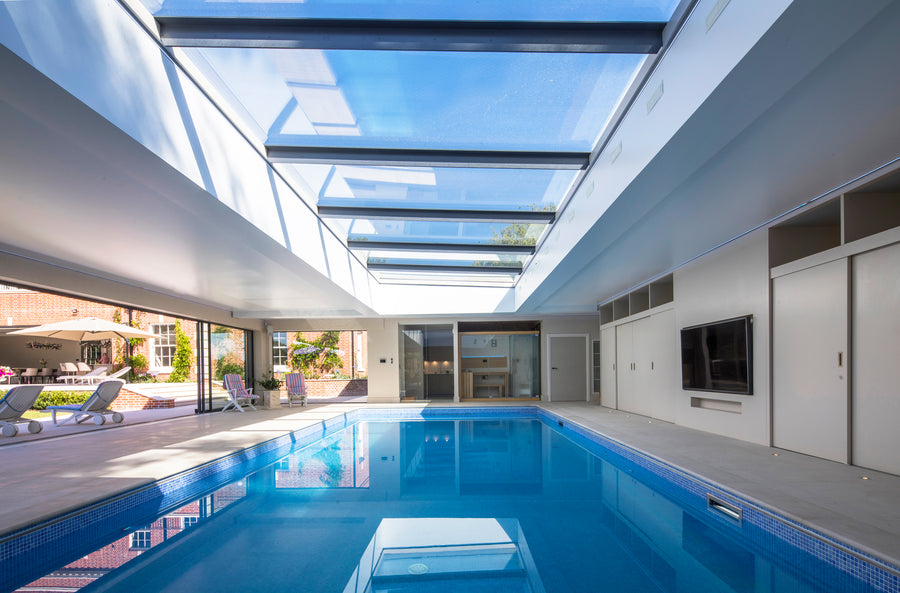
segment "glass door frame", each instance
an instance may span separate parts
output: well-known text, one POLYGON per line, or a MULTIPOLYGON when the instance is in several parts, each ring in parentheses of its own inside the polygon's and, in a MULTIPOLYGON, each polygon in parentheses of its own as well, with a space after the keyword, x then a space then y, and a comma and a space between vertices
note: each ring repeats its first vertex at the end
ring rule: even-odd
POLYGON ((197 406, 194 412, 199 414, 219 411, 225 406, 215 406, 213 396, 213 369, 211 335, 211 327, 215 325, 242 332, 244 357, 243 363, 244 373, 244 384, 252 386, 254 374, 254 331, 220 324, 198 321, 196 325, 196 333, 197 355, 196 364, 197 386, 197 406))
MULTIPOLYGON (((474 390, 472 390, 471 396, 463 398, 463 393, 468 393, 470 389, 464 384, 465 380, 463 361, 463 350, 462 341, 464 336, 486 335, 499 336, 528 335, 537 336, 537 364, 533 367, 537 375, 537 385, 541 386, 541 343, 542 329, 526 330, 505 330, 501 328, 496 330, 486 330, 457 332, 456 349, 457 401, 484 401, 491 398, 480 398, 474 397, 474 390)), ((541 400, 540 386, 537 393, 531 396, 512 396, 512 387, 510 380, 511 361, 507 360, 506 370, 505 394, 496 399, 505 400, 520 400, 524 401, 541 400)), ((484 374, 497 374, 492 368, 490 373, 484 374)))

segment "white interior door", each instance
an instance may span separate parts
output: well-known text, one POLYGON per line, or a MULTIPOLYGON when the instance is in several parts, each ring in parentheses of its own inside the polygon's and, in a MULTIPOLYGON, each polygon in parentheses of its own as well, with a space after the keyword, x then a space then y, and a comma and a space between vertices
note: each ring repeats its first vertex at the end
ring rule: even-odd
POLYGON ((616 326, 616 343, 617 393, 618 409, 625 411, 637 412, 635 391, 634 332, 633 322, 616 326))
POLYGON ((610 327, 601 331, 601 405, 615 409, 617 405, 616 368, 616 328, 610 327))
POLYGON ((900 475, 900 430, 896 429, 900 415, 900 361, 897 356, 900 351, 900 245, 894 245, 856 256, 853 261, 853 301, 852 323, 853 327, 852 420, 852 460, 854 464, 900 475))
POLYGON ((550 366, 549 379, 549 400, 554 402, 567 401, 590 401, 589 366, 588 362, 589 348, 589 335, 549 335, 548 339, 549 361, 550 366))
POLYGON ((650 355, 648 392, 650 403, 650 415, 665 421, 674 422, 677 398, 681 396, 680 383, 680 377, 676 372, 678 368, 676 361, 677 351, 675 316, 674 310, 669 310, 654 315, 649 318, 648 332, 650 340, 648 347, 650 355))
POLYGON ((839 260, 773 279, 773 429, 775 446, 840 462, 848 462, 848 407, 849 403, 847 373, 848 319, 848 264, 846 260, 839 260))

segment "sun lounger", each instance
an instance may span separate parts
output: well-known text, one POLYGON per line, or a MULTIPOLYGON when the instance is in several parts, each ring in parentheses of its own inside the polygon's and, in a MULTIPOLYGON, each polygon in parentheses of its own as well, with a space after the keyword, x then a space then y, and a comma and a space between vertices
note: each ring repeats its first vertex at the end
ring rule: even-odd
MULTIPOLYGON (((20 417, 33 406, 43 388, 41 385, 20 385, 9 390, 0 402, 0 432, 3 436, 10 437, 14 436, 18 433, 17 422, 27 422, 20 417)), ((36 420, 29 420, 27 426, 28 432, 34 434, 41 432, 43 424, 36 420)))
POLYGON ((76 382, 84 384, 93 384, 112 379, 120 379, 131 370, 131 366, 127 366, 113 373, 107 373, 105 368, 101 374, 90 376, 87 375, 76 378, 76 382))
POLYGON ((252 389, 248 390, 244 385, 243 379, 237 374, 225 374, 223 382, 223 387, 228 393, 230 400, 222 410, 223 412, 231 408, 244 412, 243 406, 256 410, 252 403, 260 396, 252 394, 252 389))
POLYGON ((119 412, 113 411, 108 408, 118 395, 124 381, 117 379, 105 381, 99 384, 94 392, 85 403, 80 405, 76 404, 47 407, 51 414, 51 419, 54 425, 60 425, 75 419, 76 423, 80 423, 92 418, 95 425, 103 425, 106 420, 105 416, 110 415, 113 422, 118 423, 123 422, 124 416, 119 412), (72 415, 57 423, 57 415, 61 411, 72 415))
POLYGON ((108 376, 108 367, 97 367, 83 375, 79 375, 72 378, 72 384, 92 384, 96 381, 104 380, 104 378, 108 376))

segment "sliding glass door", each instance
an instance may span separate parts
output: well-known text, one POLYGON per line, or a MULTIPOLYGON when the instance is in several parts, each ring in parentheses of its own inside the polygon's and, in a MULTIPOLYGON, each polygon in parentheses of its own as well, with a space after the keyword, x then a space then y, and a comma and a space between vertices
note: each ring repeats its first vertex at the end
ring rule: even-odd
POLYGON ((400 380, 401 400, 412 401, 454 399, 454 374, 453 325, 401 325, 400 330, 400 358, 403 364, 400 380))

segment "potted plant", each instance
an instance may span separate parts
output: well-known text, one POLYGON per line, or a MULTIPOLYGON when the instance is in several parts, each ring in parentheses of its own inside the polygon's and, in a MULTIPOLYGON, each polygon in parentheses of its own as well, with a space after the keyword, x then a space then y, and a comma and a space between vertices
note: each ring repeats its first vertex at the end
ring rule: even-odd
POLYGON ((259 394, 263 401, 264 408, 278 408, 281 404, 281 395, 280 390, 282 381, 274 377, 274 374, 270 369, 262 378, 255 381, 260 390, 259 394))

